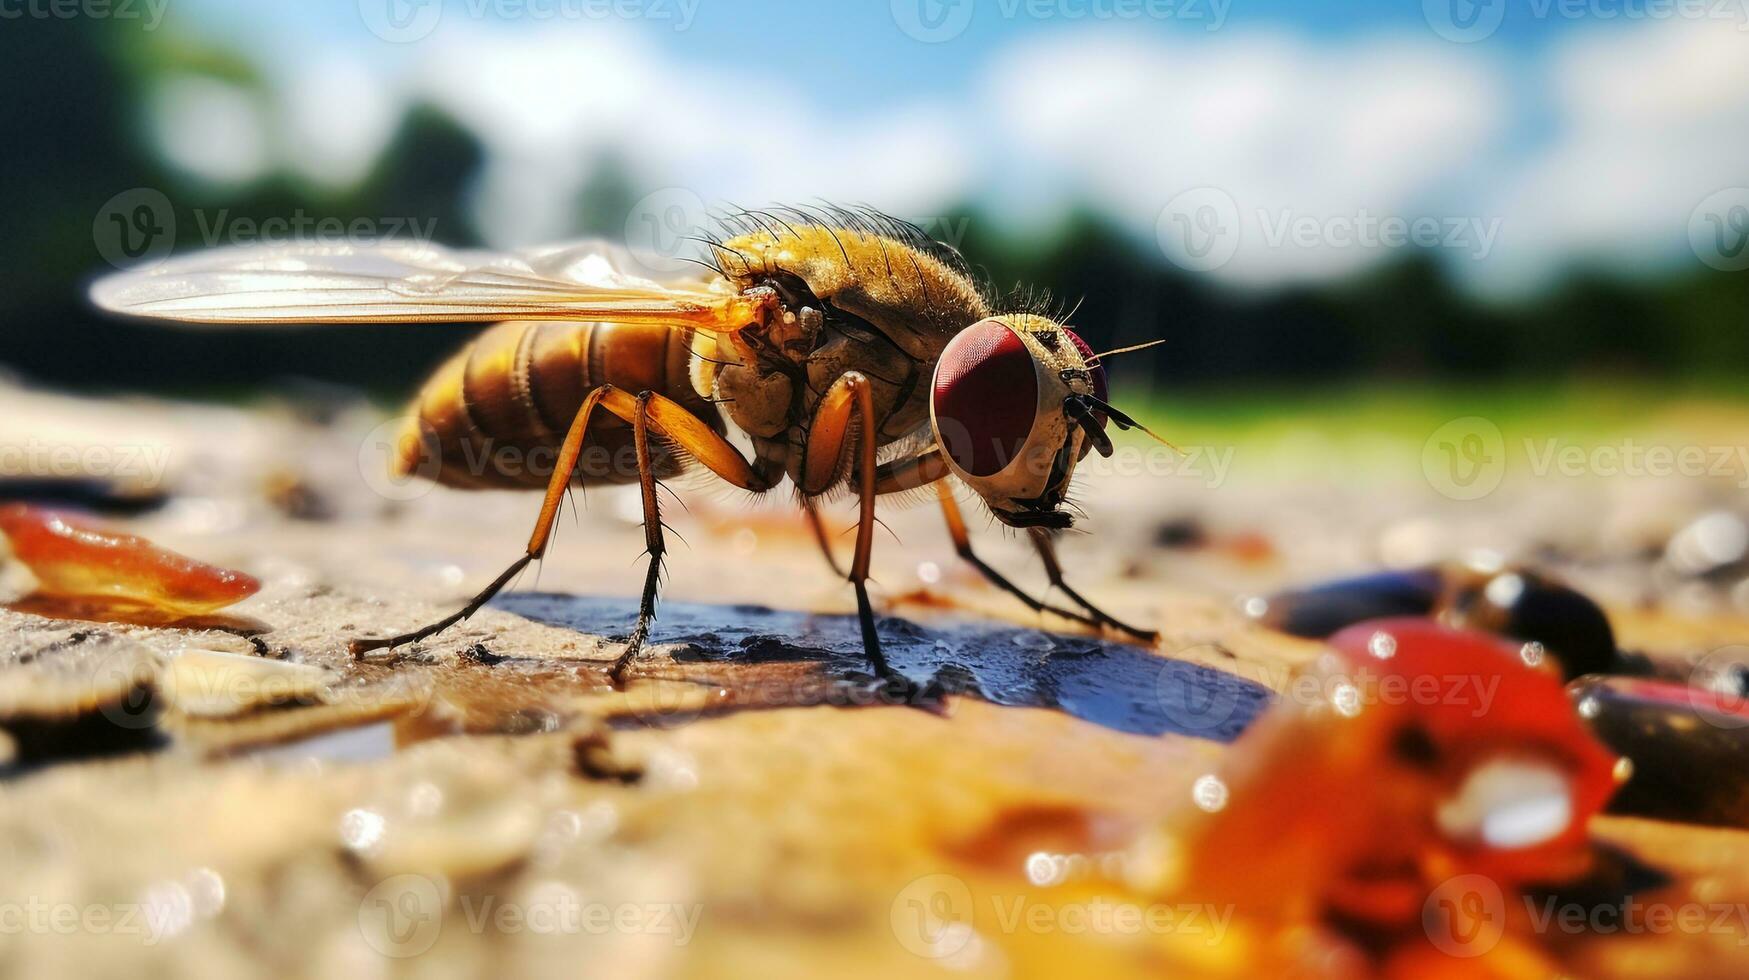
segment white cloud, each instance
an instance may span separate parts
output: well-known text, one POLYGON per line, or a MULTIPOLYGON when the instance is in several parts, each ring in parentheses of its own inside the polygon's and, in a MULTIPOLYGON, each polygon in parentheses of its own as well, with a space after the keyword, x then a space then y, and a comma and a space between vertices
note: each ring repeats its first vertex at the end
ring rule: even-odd
POLYGON ((479 202, 485 232, 499 243, 536 241, 560 233, 592 166, 609 154, 628 167, 644 190, 678 186, 712 207, 730 201, 751 206, 817 198, 877 202, 901 214, 927 214, 964 197, 971 177, 971 150, 952 111, 939 104, 906 104, 844 118, 792 86, 753 74, 727 81, 714 72, 677 63, 632 32, 549 24, 539 33, 472 22, 451 30, 447 22, 413 67, 413 92, 450 111, 481 136, 491 155, 479 202))
POLYGON ((1141 233, 1151 234, 1164 207, 1186 190, 1215 187, 1230 199, 1239 221, 1231 259, 1208 272, 1232 280, 1259 284, 1325 278, 1354 271, 1381 258, 1377 250, 1324 240, 1308 245, 1274 241, 1285 218, 1329 222, 1453 213, 1449 190, 1498 142, 1512 109, 1496 66, 1489 59, 1437 41, 1381 41, 1332 45, 1284 36, 1226 35, 1208 39, 1144 38, 1099 32, 1037 39, 1006 52, 989 73, 986 91, 1009 147, 1003 154, 1046 169, 1141 233))
POLYGON ((275 88, 285 117, 280 149, 292 169, 304 177, 333 186, 347 186, 363 179, 399 124, 401 98, 365 60, 343 49, 333 49, 307 62, 298 62, 287 68, 287 77, 275 88))
POLYGON ((267 125, 262 106, 251 91, 206 76, 174 76, 156 86, 147 101, 152 133, 161 156, 191 176, 216 184, 243 184, 261 177, 268 170, 267 125))
POLYGON ((1720 189, 1749 184, 1749 35, 1725 20, 1655 22, 1631 29, 1600 31, 1576 37, 1558 47, 1535 79, 1538 88, 1552 93, 1551 115, 1555 121, 1549 140, 1502 175, 1496 206, 1512 223, 1496 256, 1479 272, 1478 281, 1489 289, 1514 291, 1537 287, 1574 261, 1600 262, 1625 270, 1695 262, 1687 243, 1690 218, 1699 202, 1720 189))

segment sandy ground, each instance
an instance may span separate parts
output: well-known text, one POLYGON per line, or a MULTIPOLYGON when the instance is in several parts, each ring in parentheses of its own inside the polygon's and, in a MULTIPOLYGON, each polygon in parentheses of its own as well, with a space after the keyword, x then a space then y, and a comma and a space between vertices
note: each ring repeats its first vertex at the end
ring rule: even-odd
MULTIPOLYGON (((873 564, 889 652, 898 668, 956 691, 937 713, 881 704, 862 670, 850 588, 832 576, 785 498, 758 503, 681 480, 663 611, 648 658, 620 692, 602 674, 633 619, 643 543, 633 494, 592 490, 562 525, 553 555, 475 619, 415 648, 352 659, 347 641, 415 626, 450 611, 517 554, 539 501, 528 495, 463 493, 387 481, 380 415, 349 403, 234 409, 86 401, 8 390, 0 446, 18 447, 9 472, 54 473, 49 447, 69 446, 118 484, 169 495, 163 506, 118 523, 175 549, 258 575, 265 587, 214 629, 119 626, 0 611, 0 729, 10 731, 11 777, 0 783, 0 968, 7 975, 464 975, 543 970, 604 976, 1058 975, 1247 974, 1247 941, 1123 936, 977 920, 973 931, 919 929, 910 914, 962 889, 1027 899, 1037 876, 969 854, 967 843, 1017 821, 1027 829, 1003 848, 1094 860, 1169 822, 1272 694, 1318 647, 1256 627, 1241 612, 1243 598, 1331 575, 1492 552, 1562 573, 1608 605, 1624 647, 1689 660, 1749 637, 1743 586, 1671 567, 1666 544, 1700 515, 1744 501, 1732 477, 1577 477, 1509 469, 1495 491, 1466 500, 1419 445, 1322 435, 1264 446, 1205 446, 1178 460, 1130 443, 1130 464, 1087 473, 1076 496, 1088 519, 1061 547, 1072 581, 1118 616, 1162 630, 1152 650, 1033 615, 956 558, 932 505, 886 510, 873 564)), ((1595 833, 1669 876, 1660 900, 1728 911, 1749 900, 1749 835, 1612 816, 1595 833)), ((1724 976, 1749 968, 1749 923, 1720 916, 1716 929, 1553 936, 1547 943, 1578 974, 1724 976)), ((973 518, 980 553, 1036 593, 1047 584, 1023 542, 973 518)), ((1641 438, 1725 439, 1743 420, 1681 415, 1649 420, 1641 438)), ((851 519, 843 502, 828 515, 839 530, 851 519)))

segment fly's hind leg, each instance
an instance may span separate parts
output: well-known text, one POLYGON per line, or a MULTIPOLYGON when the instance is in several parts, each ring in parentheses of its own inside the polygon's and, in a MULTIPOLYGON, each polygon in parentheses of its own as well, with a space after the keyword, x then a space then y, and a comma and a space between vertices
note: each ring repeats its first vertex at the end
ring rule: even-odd
POLYGON ((529 564, 544 555, 566 489, 575 474, 588 424, 594 411, 611 390, 611 386, 604 386, 591 392, 578 411, 561 446, 534 529, 525 552, 491 583, 456 613, 415 630, 389 637, 353 640, 349 651, 356 657, 372 650, 395 647, 420 641, 470 617, 499 592, 529 564))
POLYGON ((1098 622, 1151 644, 1159 640, 1159 632, 1140 629, 1115 618, 1094 605, 1066 583, 1061 566, 1055 552, 1054 543, 1046 529, 1032 528, 1029 533, 1052 585, 1060 590, 1098 622))
POLYGON ((756 472, 735 447, 676 401, 650 391, 637 396, 607 384, 592 391, 579 409, 560 449, 539 515, 524 553, 459 612, 415 631, 387 638, 356 640, 351 645, 352 654, 419 641, 471 616, 511 581, 527 565, 545 554, 565 491, 576 473, 589 421, 598 407, 632 424, 639 463, 640 488, 643 494, 647 545, 652 556, 637 623, 627 648, 616 660, 611 672, 616 681, 647 638, 654 612, 660 560, 663 548, 648 441, 651 426, 694 460, 731 484, 756 492, 768 490, 771 482, 756 472))

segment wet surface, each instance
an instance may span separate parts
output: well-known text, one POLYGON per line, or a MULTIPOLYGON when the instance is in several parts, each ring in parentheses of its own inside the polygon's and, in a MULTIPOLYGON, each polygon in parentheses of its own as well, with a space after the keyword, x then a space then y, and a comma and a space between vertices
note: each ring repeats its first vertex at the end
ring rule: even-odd
MULTIPOLYGON (((943 621, 927 625, 887 616, 877 623, 884 650, 893 666, 918 682, 937 681, 950 691, 972 694, 999 705, 1058 709, 1073 717, 1125 733, 1145 735, 1176 734, 1231 742, 1269 702, 1269 689, 1218 669, 1164 657, 1143 647, 1094 638, 982 623, 943 621)), ((807 614, 753 605, 718 606, 664 602, 649 644, 651 656, 631 674, 686 677, 691 665, 733 666, 736 670, 692 675, 701 680, 754 688, 767 706, 818 702, 821 678, 866 676, 867 665, 855 616, 807 614), (682 670, 674 675, 664 671, 663 658, 682 670)), ((541 593, 515 593, 496 600, 492 605, 544 624, 595 634, 624 635, 637 614, 635 601, 541 593)))

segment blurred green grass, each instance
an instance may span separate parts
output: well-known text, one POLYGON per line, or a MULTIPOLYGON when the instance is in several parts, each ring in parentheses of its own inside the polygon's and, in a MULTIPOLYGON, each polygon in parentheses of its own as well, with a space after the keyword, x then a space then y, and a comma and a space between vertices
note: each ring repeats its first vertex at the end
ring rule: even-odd
POLYGON ((1484 417, 1508 433, 1557 435, 1580 444, 1675 428, 1691 438, 1722 438, 1749 445, 1749 388, 1727 381, 1674 383, 1639 380, 1589 379, 1542 384, 1520 381, 1489 383, 1403 383, 1367 382, 1318 386, 1267 386, 1176 391, 1117 388, 1114 402, 1142 419, 1163 436, 1179 444, 1271 444, 1313 432, 1334 440, 1363 437, 1419 441, 1448 421, 1468 416, 1484 417))

